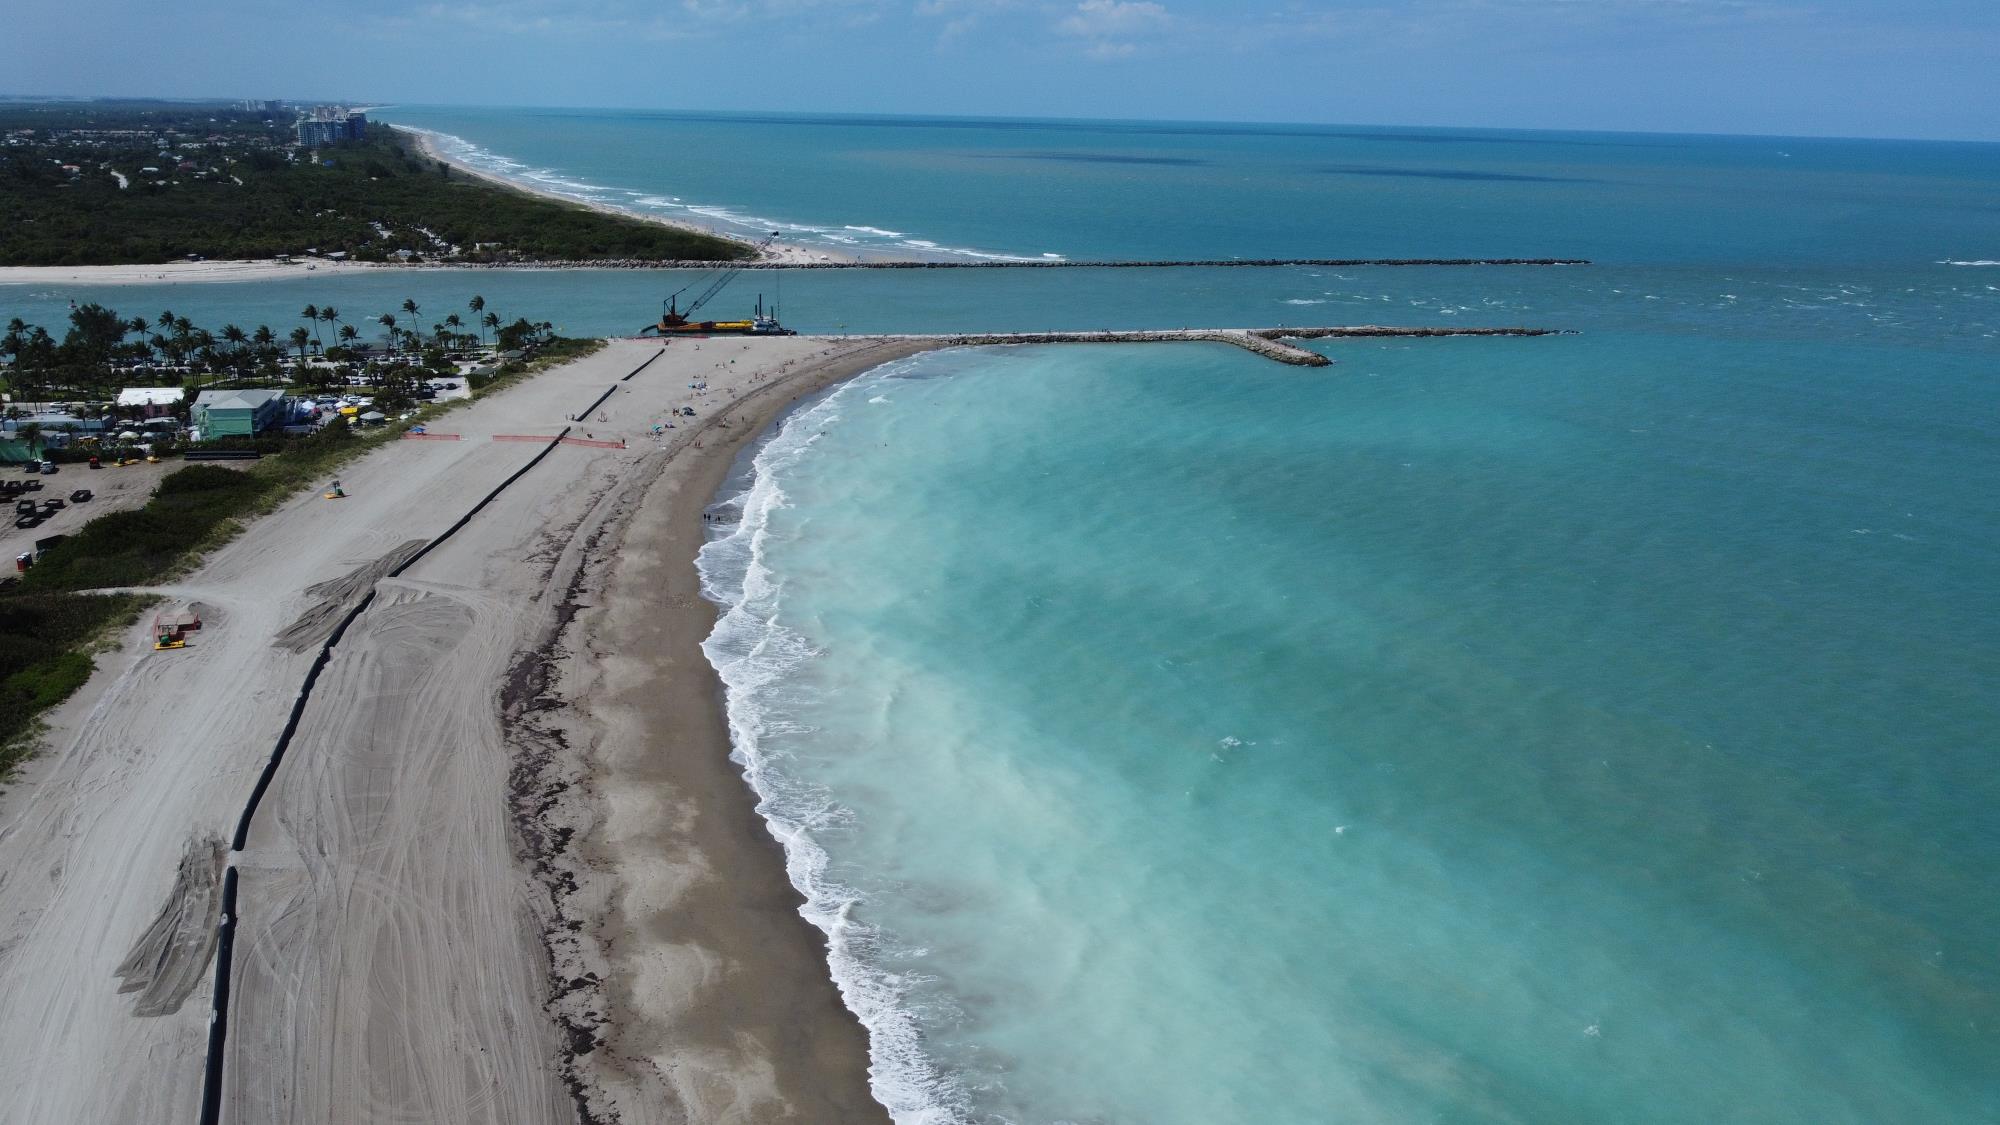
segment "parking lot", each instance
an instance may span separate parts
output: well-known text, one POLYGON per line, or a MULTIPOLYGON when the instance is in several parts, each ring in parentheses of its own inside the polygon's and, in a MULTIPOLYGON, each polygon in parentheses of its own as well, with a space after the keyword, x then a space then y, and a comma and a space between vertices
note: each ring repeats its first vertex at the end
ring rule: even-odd
POLYGON ((31 477, 19 466, 0 466, 1 479, 40 480, 43 488, 8 499, 2 512, 7 518, 0 526, 0 547, 10 574, 16 556, 32 549, 35 541, 54 535, 74 533, 92 518, 107 512, 143 506, 163 475, 183 466, 178 460, 154 464, 136 464, 121 468, 109 467, 93 470, 82 464, 60 465, 57 474, 31 477), (38 502, 51 498, 61 498, 67 505, 32 529, 23 530, 14 528, 14 499, 29 499, 38 502), (94 495, 88 502, 68 503, 70 494, 77 489, 90 489, 94 495))

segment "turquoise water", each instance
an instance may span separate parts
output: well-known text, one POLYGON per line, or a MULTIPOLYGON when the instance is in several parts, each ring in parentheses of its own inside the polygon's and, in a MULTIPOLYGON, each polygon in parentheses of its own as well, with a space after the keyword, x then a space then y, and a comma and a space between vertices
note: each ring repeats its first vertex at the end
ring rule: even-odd
POLYGON ((1990 204, 1997 146, 1976 144, 1158 122, 1108 122, 566 110, 410 108, 379 110, 385 120, 441 132, 468 161, 574 196, 717 226, 743 234, 780 230, 793 240, 845 250, 914 250, 1020 258, 1578 256, 1632 263, 1909 261, 1994 257, 2000 218, 1990 204))
POLYGON ((743 750, 838 950, 837 968, 878 1037, 877 1089, 905 1121, 1973 1122, 2000 1114, 1993 759, 1996 636, 1993 393, 1963 368, 1913 402, 1923 378, 1884 377, 1876 356, 1798 353, 1799 375, 1744 369, 1726 343, 1581 339, 1423 342, 1348 349, 1341 377, 1304 376, 1226 349, 1009 349, 932 355, 851 385, 800 412, 760 453, 724 510, 742 519, 704 555, 714 598, 734 607, 711 643, 743 750))
MULTIPOLYGON (((725 619, 712 641, 742 755, 875 1050, 875 1092, 906 1122, 1980 1122, 2000 1120, 2000 785, 1992 770, 2000 701, 2000 146, 1728 138, 396 108, 385 116, 457 135, 474 159, 596 199, 844 247, 1025 256, 1586 255, 1589 269, 1058 271, 745 275, 730 301, 783 289, 786 321, 809 331, 920 331, 1298 323, 1537 324, 1580 330, 1564 338, 1327 343, 1336 367, 1301 372, 1220 347, 986 349, 934 354, 867 376, 802 408, 743 464, 701 565, 725 619)), ((612 271, 429 271, 230 286, 0 287, 0 312, 56 324, 72 299, 287 329, 307 301, 359 312, 460 309, 468 295, 578 334, 634 329, 684 276, 612 271)))

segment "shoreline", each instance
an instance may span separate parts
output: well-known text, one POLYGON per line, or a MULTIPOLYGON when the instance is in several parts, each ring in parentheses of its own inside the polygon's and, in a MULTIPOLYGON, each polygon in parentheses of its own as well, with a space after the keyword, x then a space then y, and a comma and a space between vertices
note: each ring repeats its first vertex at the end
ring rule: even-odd
POLYGON ((190 261, 144 264, 60 266, 0 266, 0 285, 135 285, 262 281, 299 278, 317 275, 349 275, 383 267, 374 264, 314 259, 285 262, 272 259, 190 261))
POLYGON ((706 540, 704 514, 725 482, 737 456, 798 401, 827 387, 944 342, 877 338, 835 342, 821 355, 788 362, 742 397, 714 409, 700 428, 676 439, 652 470, 635 476, 556 611, 559 622, 543 646, 523 654, 504 694, 510 736, 521 753, 512 786, 521 836, 554 908, 547 934, 555 996, 548 1008, 565 1035, 564 1070, 583 1121, 658 1121, 662 1102, 699 1122, 888 1120, 869 1085, 871 1040, 832 977, 827 937, 800 913, 805 901, 738 761, 725 712, 722 682, 701 649, 719 613, 702 595, 694 558, 706 540))
MULTIPOLYGON (((251 281, 301 277, 314 272, 341 275, 370 271, 436 271, 707 270, 724 264, 698 261, 568 260, 509 262, 339 262, 316 258, 309 261, 243 260, 83 266, 0 266, 0 286, 44 284, 140 284, 251 281)), ((727 264, 729 268, 747 270, 935 270, 1078 269, 1439 267, 1443 268, 1588 266, 1594 263, 1584 259, 1327 259, 1313 258, 1167 260, 991 260, 973 261, 885 258, 826 260, 770 257, 727 264)), ((671 224, 668 220, 617 212, 622 215, 671 224)), ((579 202, 550 195, 552 201, 579 202)))
MULTIPOLYGON (((712 237, 751 248, 755 245, 739 234, 704 226, 697 223, 634 211, 537 188, 476 167, 445 152, 437 142, 439 133, 410 126, 389 124, 389 128, 411 141, 422 155, 490 185, 548 201, 582 207, 609 216, 652 223, 678 230, 712 237)), ((797 265, 859 261, 855 256, 786 242, 774 242, 753 261, 773 265, 797 265)), ((551 263, 552 268, 589 268, 583 263, 551 263)), ((689 263, 711 269, 724 263, 689 263)))

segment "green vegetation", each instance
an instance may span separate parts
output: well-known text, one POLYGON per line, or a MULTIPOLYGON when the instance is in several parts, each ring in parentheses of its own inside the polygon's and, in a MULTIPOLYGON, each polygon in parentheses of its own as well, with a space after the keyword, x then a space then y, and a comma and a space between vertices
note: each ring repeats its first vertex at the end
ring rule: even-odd
POLYGON ((210 537, 223 523, 249 508, 275 483, 270 476, 212 465, 190 465, 164 477, 154 498, 143 508, 108 513, 92 520, 61 543, 43 553, 21 581, 23 591, 68 591, 151 584, 169 575, 192 545, 210 537))
POLYGON ((0 777, 4 777, 28 754, 40 714, 70 697, 88 678, 95 666, 90 650, 107 629, 130 623, 149 599, 132 595, 95 595, 71 593, 12 593, 0 598, 0 777))
POLYGON ((502 389, 523 377, 591 354, 600 349, 605 342, 600 339, 577 339, 557 337, 538 347, 532 356, 503 363, 490 373, 473 375, 468 378, 468 386, 477 396, 502 389))
POLYGON ((93 302, 73 308, 62 336, 14 317, 0 336, 0 355, 10 360, 4 383, 17 402, 110 398, 125 385, 181 384, 189 390, 293 383, 306 392, 345 386, 350 377, 366 378, 384 412, 400 411, 421 397, 417 383, 427 376, 458 377, 450 354, 484 347, 489 337, 504 351, 545 346, 553 337, 551 324, 517 317, 508 323, 477 294, 466 303, 466 317, 450 311, 423 330, 420 306, 407 298, 397 311, 355 318, 380 328, 384 345, 362 340, 360 329, 333 306, 306 305, 299 314, 302 323, 282 338, 267 324, 248 330, 231 323, 212 331, 164 309, 154 321, 142 316, 129 319, 93 302))
MULTIPOLYGON (((254 449, 265 457, 249 465, 191 464, 166 476, 145 508, 100 515, 42 554, 25 576, 0 586, 0 779, 29 751, 40 713, 74 693, 93 671, 91 651, 107 627, 132 620, 147 598, 87 593, 98 588, 147 586, 170 580, 237 533, 245 520, 275 507, 304 487, 319 488, 353 457, 537 371, 589 354, 604 342, 553 337, 546 322, 503 321, 475 295, 466 306, 478 334, 460 331, 461 317, 449 314, 422 334, 382 314, 392 351, 365 352, 344 332, 350 346, 324 349, 334 364, 310 367, 299 378, 310 387, 358 374, 375 381, 376 404, 396 411, 414 405, 406 419, 359 432, 340 419, 306 436, 228 437, 202 443, 204 447, 254 449), (456 375, 445 347, 475 347, 488 336, 525 355, 467 379, 472 397, 415 406, 409 390, 432 371, 456 375)), ((14 391, 113 391, 133 378, 129 365, 161 358, 202 368, 189 384, 230 385, 262 374, 279 375, 274 334, 267 327, 250 334, 230 326, 213 335, 164 310, 159 316, 159 335, 147 336, 148 321, 128 321, 113 311, 89 304, 76 310, 61 342, 45 330, 15 322, 0 345, 0 351, 17 361, 9 377, 14 391)), ((338 309, 312 308, 301 312, 302 321, 340 325, 338 309)), ((401 311, 411 327, 423 323, 414 301, 405 301, 401 311)), ((88 447, 49 451, 65 461, 86 456, 88 447)), ((155 437, 155 451, 169 451, 172 443, 155 437)))
POLYGON ((730 260, 750 255, 742 244, 536 197, 463 176, 413 150, 406 136, 373 124, 367 138, 314 149, 294 144, 291 118, 216 105, 118 102, 64 102, 0 106, 0 265, 71 265, 157 263, 194 257, 267 258, 315 251, 371 261, 730 260))

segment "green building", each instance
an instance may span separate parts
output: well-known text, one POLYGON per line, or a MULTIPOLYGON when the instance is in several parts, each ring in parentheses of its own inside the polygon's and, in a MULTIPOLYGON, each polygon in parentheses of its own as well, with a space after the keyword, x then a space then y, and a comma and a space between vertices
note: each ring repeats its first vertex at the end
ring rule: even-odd
POLYGON ((201 391, 192 407, 192 425, 199 430, 204 438, 231 435, 253 435, 278 425, 283 415, 282 391, 267 389, 201 391))

